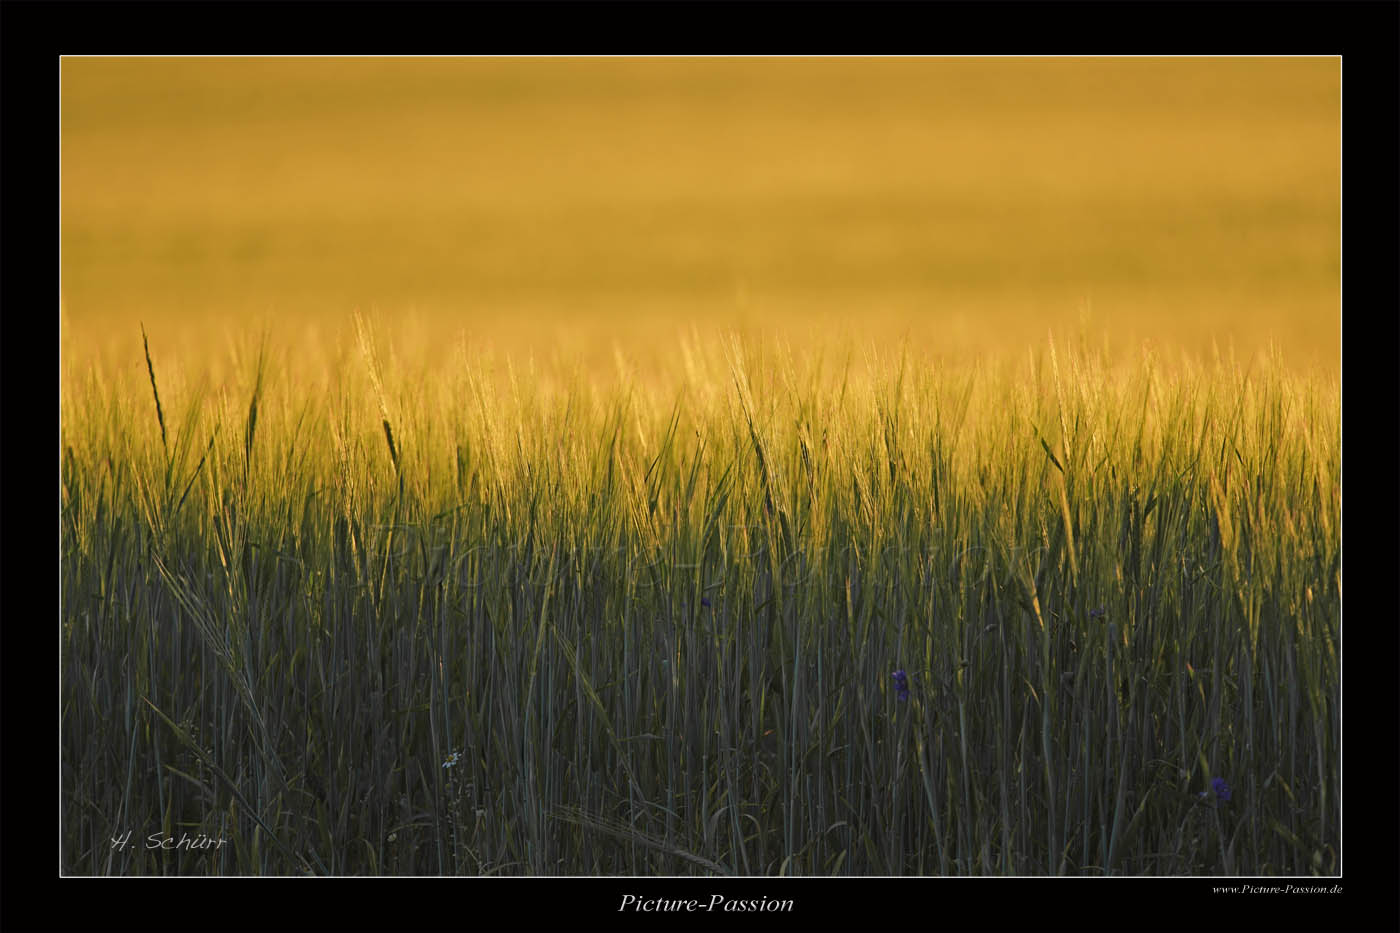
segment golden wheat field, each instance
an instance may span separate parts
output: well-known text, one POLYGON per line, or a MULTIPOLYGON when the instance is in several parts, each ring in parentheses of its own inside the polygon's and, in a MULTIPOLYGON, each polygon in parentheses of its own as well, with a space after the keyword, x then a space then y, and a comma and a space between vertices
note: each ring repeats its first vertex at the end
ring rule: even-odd
POLYGON ((64 58, 61 67, 61 546, 63 871, 72 874, 906 875, 1337 874, 1340 856, 1340 64, 1337 58, 64 58))

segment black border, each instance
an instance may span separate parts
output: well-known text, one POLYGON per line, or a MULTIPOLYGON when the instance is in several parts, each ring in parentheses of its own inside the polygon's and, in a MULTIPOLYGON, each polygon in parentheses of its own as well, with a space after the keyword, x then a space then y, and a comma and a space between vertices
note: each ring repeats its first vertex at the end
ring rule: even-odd
POLYGON ((0 476, 7 477, 3 531, 3 636, 5 742, 0 742, 0 799, 3 803, 3 927, 7 929, 446 929, 450 928, 1139 929, 1397 929, 1397 821, 1395 547, 1400 519, 1396 459, 1397 272, 1397 59, 1398 3, 694 3, 107 3, 6 1, 0 8, 2 273, 0 277, 5 428, 0 434, 0 476), (57 426, 50 389, 57 370, 56 318, 49 310, 57 277, 57 57, 61 54, 270 54, 308 52, 366 54, 1341 54, 1344 72, 1344 611, 1353 637, 1346 670, 1344 893, 1322 897, 1223 897, 1209 894, 1216 879, 693 880, 689 879, 375 879, 257 880, 60 879, 54 845, 51 586, 57 538, 49 491, 57 426), (792 914, 725 917, 618 913, 623 893, 669 897, 793 897, 799 906, 792 914))

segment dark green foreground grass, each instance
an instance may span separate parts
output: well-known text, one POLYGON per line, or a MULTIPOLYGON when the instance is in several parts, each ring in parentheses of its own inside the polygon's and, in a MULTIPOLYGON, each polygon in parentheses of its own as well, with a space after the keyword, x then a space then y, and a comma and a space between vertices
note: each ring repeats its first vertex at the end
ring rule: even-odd
POLYGON ((868 381, 807 375, 735 353, 717 377, 662 391, 493 391, 473 374, 389 386, 368 346, 370 388, 304 383, 260 369, 221 403, 192 391, 176 413, 158 367, 117 389, 91 377, 69 379, 63 409, 61 674, 63 870, 79 874, 1103 874, 1326 874, 1339 871, 1339 413, 1335 383, 1292 376, 1273 366, 1114 370, 1050 355, 1020 371, 945 372, 894 360, 868 381), (147 849, 150 835, 226 840, 219 849, 147 849), (891 674, 903 669, 911 689, 902 701, 891 674), (1216 776, 1229 783, 1228 802, 1208 789, 1216 776))

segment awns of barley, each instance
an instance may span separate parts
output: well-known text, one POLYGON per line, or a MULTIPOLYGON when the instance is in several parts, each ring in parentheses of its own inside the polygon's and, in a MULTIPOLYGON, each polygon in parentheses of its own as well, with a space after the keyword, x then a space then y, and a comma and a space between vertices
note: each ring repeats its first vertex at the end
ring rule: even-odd
POLYGON ((141 328, 143 343, 149 378, 155 402, 157 415, 161 433, 162 446, 168 453, 167 431, 150 352, 147 336, 142 323, 141 328))
POLYGON ((382 423, 392 462, 394 466, 396 474, 399 472, 399 461, 391 426, 389 420, 385 418, 382 423))
POLYGON ((251 462, 257 422, 259 401, 263 392, 266 367, 266 349, 267 335, 264 333, 257 360, 254 386, 249 408, 245 438, 245 477, 251 468, 251 462))

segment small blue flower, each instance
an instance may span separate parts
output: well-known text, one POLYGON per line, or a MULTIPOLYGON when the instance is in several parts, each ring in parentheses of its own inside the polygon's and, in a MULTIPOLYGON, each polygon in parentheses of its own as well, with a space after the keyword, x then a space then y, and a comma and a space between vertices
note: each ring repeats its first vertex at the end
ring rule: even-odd
POLYGON ((1106 613, 1106 609, 1104 606, 1100 606, 1089 611, 1088 615, 1090 619, 1098 619, 1103 617, 1106 613))
POLYGON ((702 597, 700 602, 701 602, 702 607, 711 608, 712 604, 708 597, 702 597))
MULTIPOLYGON (((1223 778, 1216 777, 1211 779, 1210 784, 1210 791, 1204 791, 1199 792, 1198 796, 1203 799, 1207 799, 1209 794, 1213 792, 1215 797, 1218 801, 1227 802, 1231 801, 1231 789, 1228 784, 1223 778)), ((1215 805, 1212 800, 1212 805, 1215 805)))
POLYGON ((909 698, 909 691, 907 673, 902 669, 895 671, 892 676, 895 682, 897 697, 898 701, 907 701, 909 698))

